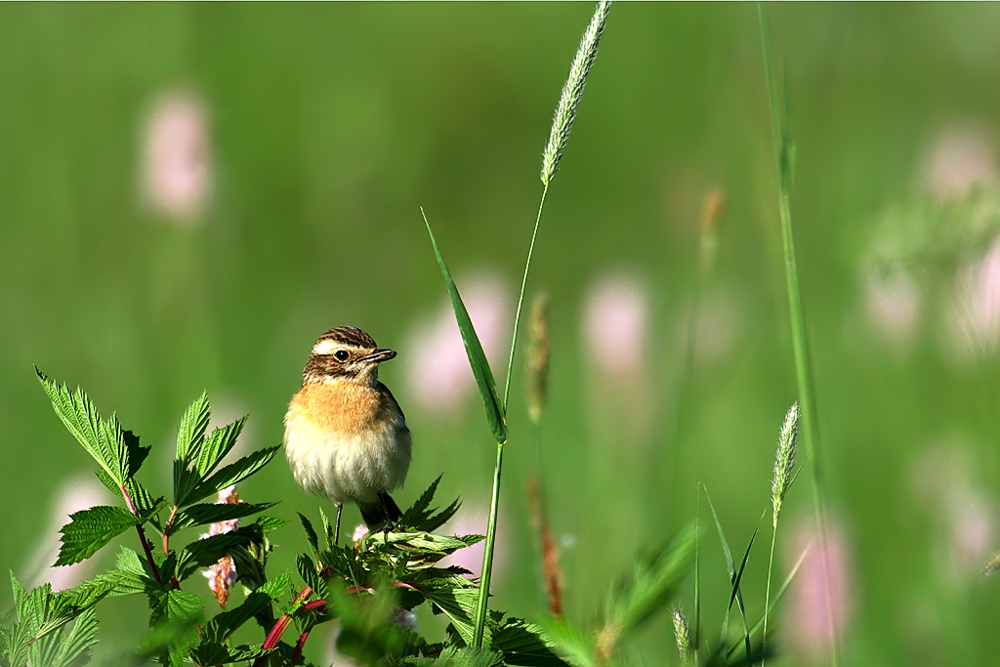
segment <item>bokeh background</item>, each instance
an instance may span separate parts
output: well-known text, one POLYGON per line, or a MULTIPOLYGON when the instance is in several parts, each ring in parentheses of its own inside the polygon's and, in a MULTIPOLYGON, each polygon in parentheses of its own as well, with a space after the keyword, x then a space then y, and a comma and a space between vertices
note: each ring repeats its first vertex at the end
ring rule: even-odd
MULTIPOLYGON (((314 339, 331 325, 358 325, 401 354, 381 372, 408 414, 416 453, 401 505, 444 472, 440 499, 464 498, 462 530, 484 530, 494 451, 419 213, 425 207, 502 382, 519 277, 541 188, 537 171, 558 93, 592 6, 562 4, 154 5, 6 5, 0 8, 0 561, 27 583, 67 583, 109 562, 114 549, 73 570, 49 568, 67 512, 103 501, 90 460, 59 424, 35 379, 31 364, 87 392, 155 449, 143 472, 150 488, 166 490, 177 419, 188 403, 207 388, 220 422, 251 414, 241 447, 252 449, 281 442, 283 413, 314 339)), ((831 511, 831 554, 846 663, 924 665, 999 663, 993 642, 1000 617, 1000 582, 982 577, 983 561, 1000 547, 997 362, 1000 333, 1000 143, 1000 8, 995 5, 780 4, 772 8, 776 48, 783 63, 796 153, 793 207, 831 511)), ((560 546, 567 614, 584 624, 596 620, 610 586, 642 548, 657 544, 695 516, 696 482, 705 482, 735 550, 741 552, 768 501, 777 429, 795 394, 771 148, 756 11, 752 4, 622 4, 613 11, 566 155, 550 190, 529 285, 529 298, 544 288, 552 302, 552 387, 540 447, 553 527, 560 546), (713 190, 725 196, 715 261, 698 303, 693 354, 686 342, 696 286, 701 209, 713 190)), ((535 459, 523 401, 523 358, 515 366, 495 590, 497 606, 534 619, 540 614, 525 482, 535 459)), ((824 655, 817 567, 808 565, 776 618, 790 664, 824 655)), ((279 459, 240 491, 248 501, 279 500, 278 516, 318 513, 279 459)), ((779 539, 777 572, 783 577, 810 536, 810 496, 806 476, 792 490, 779 539)), ((705 633, 717 633, 729 586, 714 531, 705 530, 703 551, 705 633)), ((142 629, 142 601, 122 599, 102 609, 103 655, 127 646, 142 629)), ((633 647, 649 666, 674 658, 666 616, 653 623, 633 647)), ((760 543, 743 580, 751 617, 761 613, 767 553, 760 543)), ((306 543, 293 522, 280 533, 276 569, 291 567, 306 543)), ((329 637, 307 647, 311 658, 330 660, 329 637)), ((681 605, 691 612, 690 582, 681 605)))

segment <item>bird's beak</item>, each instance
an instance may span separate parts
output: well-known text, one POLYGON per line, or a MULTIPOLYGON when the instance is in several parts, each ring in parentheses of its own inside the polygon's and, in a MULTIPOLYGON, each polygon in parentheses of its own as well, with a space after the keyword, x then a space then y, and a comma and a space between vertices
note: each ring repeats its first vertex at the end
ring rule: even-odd
POLYGON ((397 354, 396 350, 388 349, 377 349, 372 353, 360 358, 359 361, 373 363, 380 363, 394 358, 397 354))

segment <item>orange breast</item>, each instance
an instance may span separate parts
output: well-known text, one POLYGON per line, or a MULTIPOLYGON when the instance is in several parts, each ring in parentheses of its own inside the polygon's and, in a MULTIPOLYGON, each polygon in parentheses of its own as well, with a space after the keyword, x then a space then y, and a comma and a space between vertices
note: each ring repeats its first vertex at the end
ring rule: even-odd
POLYGON ((306 385, 295 395, 289 407, 288 417, 302 419, 325 430, 351 434, 372 429, 376 426, 381 406, 380 394, 374 388, 353 386, 345 382, 332 384, 319 383, 306 385))

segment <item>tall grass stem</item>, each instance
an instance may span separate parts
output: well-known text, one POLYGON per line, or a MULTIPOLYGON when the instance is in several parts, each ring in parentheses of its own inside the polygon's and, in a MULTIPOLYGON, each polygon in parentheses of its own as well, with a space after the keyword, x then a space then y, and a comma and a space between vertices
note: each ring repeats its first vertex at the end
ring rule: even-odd
POLYGON ((504 443, 497 443, 497 454, 490 509, 479 592, 476 614, 474 634, 474 647, 480 648, 482 643, 488 606, 488 600, 496 534, 497 516, 499 505, 500 486, 504 443))
POLYGON ((832 604, 830 569, 828 559, 826 513, 822 463, 814 396, 814 378, 811 365, 796 261, 790 205, 791 163, 791 147, 786 125, 782 116, 773 63, 769 19, 765 3, 758 1, 758 15, 761 34, 768 103, 778 180, 780 217, 791 333, 802 426, 808 456, 812 460, 813 500, 816 521, 820 534, 825 576, 831 665, 838 665, 838 643, 832 604))

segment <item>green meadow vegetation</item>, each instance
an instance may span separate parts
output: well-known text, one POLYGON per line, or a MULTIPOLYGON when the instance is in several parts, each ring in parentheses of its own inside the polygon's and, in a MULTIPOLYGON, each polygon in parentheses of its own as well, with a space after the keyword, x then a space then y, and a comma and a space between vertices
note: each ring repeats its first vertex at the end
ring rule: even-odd
POLYGON ((583 14, 583 5, 350 7, 202 6, 7 9, 10 53, 32 54, 38 62, 1 68, 24 102, 13 105, 38 147, 17 143, 3 162, 28 157, 18 183, 50 182, 8 200, 7 260, 8 373, 28 377, 3 384, 7 506, 1 555, 12 563, 9 609, 0 619, 0 667, 97 664, 520 666, 867 664, 991 664, 990 629, 999 618, 1000 518, 995 376, 1000 330, 1000 173, 995 162, 993 92, 962 93, 1000 65, 983 25, 1000 29, 1000 10, 926 5, 900 24, 900 10, 883 6, 643 6, 602 1, 583 14), (385 369, 415 432, 415 454, 397 526, 333 532, 325 504, 296 490, 280 457, 280 416, 313 329, 356 323, 425 362, 385 369), (532 149, 522 134, 541 117, 515 89, 549 84, 566 23, 583 30, 545 137, 532 149), (441 353, 426 322, 405 335, 399 320, 412 304, 445 305, 441 353), (513 288, 501 290, 475 266, 499 258, 513 288), (106 121, 141 112, 147 124, 127 138, 106 121), (101 26, 111 39, 93 43, 66 16, 101 26), (542 149, 534 192, 517 174, 542 149), (943 123, 922 163, 911 144, 943 123), (59 536, 45 532, 51 497, 58 498, 59 536), (340 41, 325 42, 322 25, 329 18, 340 41), (397 150, 411 161, 388 169, 397 150), (440 134, 413 133, 425 121, 440 134))

